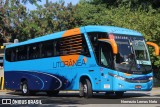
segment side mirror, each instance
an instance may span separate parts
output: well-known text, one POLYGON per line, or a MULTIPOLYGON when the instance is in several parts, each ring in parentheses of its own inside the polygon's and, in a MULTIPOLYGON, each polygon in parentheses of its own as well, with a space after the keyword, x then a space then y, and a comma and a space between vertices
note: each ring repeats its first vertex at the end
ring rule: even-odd
POLYGON ((97 39, 100 41, 106 42, 110 44, 112 48, 114 54, 118 54, 118 47, 116 42, 114 41, 116 40, 110 39, 97 39))
POLYGON ((158 45, 152 42, 146 42, 147 45, 154 47, 155 51, 155 55, 158 56, 160 54, 160 50, 158 45))

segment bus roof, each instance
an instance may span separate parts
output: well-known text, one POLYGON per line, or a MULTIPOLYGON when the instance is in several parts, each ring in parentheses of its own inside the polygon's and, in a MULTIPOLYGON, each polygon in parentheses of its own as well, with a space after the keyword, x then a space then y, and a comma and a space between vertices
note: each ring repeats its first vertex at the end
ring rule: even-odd
POLYGON ((96 32, 94 31, 101 32, 105 32, 119 34, 123 34, 130 35, 133 36, 131 35, 138 36, 142 36, 142 34, 134 30, 129 29, 125 28, 118 27, 112 26, 85 26, 86 33, 87 32, 94 32, 92 31, 96 32))
MULTIPOLYGON (((80 27, 80 31, 81 33, 88 32, 105 32, 109 33, 122 34, 130 35, 133 36, 131 35, 138 36, 142 36, 142 34, 134 30, 127 29, 125 28, 110 26, 103 26, 89 25, 91 26, 86 26, 80 27)), ((14 44, 8 45, 5 47, 8 48, 18 46, 28 44, 39 42, 48 40, 52 39, 61 38, 62 36, 66 31, 60 31, 62 32, 58 32, 54 33, 39 37, 32 39, 22 42, 14 44)))

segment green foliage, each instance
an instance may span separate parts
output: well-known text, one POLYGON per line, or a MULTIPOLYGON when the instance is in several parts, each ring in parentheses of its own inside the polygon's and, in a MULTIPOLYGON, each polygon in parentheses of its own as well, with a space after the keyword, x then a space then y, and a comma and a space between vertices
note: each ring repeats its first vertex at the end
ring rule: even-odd
MULTIPOLYGON (((82 21, 81 25, 106 25, 117 26, 132 29, 141 32, 145 37, 146 41, 151 41, 157 43, 160 47, 160 19, 159 21, 160 15, 159 10, 157 10, 150 8, 149 12, 147 9, 147 11, 140 6, 140 7, 135 10, 135 9, 130 8, 130 6, 128 5, 124 5, 122 4, 115 8, 116 7, 112 6, 108 7, 108 6, 102 3, 103 4, 98 4, 96 5, 92 3, 88 2, 82 2, 79 4, 79 8, 77 9, 77 13, 79 13, 79 16, 82 21)), ((153 55, 153 51, 155 51, 151 48, 149 48, 152 61, 156 66, 160 66, 160 57, 156 57, 153 55)))
POLYGON ((26 10, 26 6, 25 8, 22 4, 18 3, 14 0, 6 0, 6 4, 2 4, 3 9, 2 7, 3 14, 0 14, 1 22, 0 28, 2 32, 0 36, 0 38, 5 40, 5 42, 14 41, 12 40, 16 38, 18 39, 21 41, 22 41, 44 35, 63 30, 65 30, 73 28, 76 26, 78 26, 79 21, 74 17, 76 10, 76 6, 73 6, 71 3, 66 6, 65 7, 64 2, 60 1, 59 3, 49 3, 48 0, 46 0, 46 4, 43 6, 38 5, 38 4, 35 2, 40 0, 23 0, 24 3, 29 2, 36 5, 37 6, 37 10, 29 11, 26 10))

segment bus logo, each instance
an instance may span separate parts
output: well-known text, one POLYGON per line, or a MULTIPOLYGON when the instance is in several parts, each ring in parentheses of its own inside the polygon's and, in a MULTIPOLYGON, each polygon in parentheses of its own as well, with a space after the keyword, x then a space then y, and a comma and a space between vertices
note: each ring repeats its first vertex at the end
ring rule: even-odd
POLYGON ((2 104, 11 104, 11 99, 2 99, 2 104))

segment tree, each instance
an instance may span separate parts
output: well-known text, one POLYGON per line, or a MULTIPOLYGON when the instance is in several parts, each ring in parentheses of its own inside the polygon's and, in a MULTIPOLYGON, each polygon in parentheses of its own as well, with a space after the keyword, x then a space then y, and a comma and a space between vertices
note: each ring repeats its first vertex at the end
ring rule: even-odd
MULTIPOLYGON (((33 4, 37 6, 38 5, 37 2, 40 1, 41 3, 41 0, 22 0, 22 3, 26 4, 28 2, 31 4, 33 4)), ((47 1, 48 1, 49 0, 47 0, 47 1)))
MULTIPOLYGON (((23 21, 27 19, 29 19, 28 16, 28 14, 26 10, 26 7, 21 4, 20 1, 21 0, 7 0, 3 1, 1 0, 0 3, 1 8, 0 9, 1 13, 0 16, 1 20, 0 24, 1 22, 0 29, 0 40, 2 41, 1 43, 5 42, 9 42, 18 37, 22 34, 23 34, 24 29, 21 27, 24 27, 23 21)), ((40 0, 24 0, 21 2, 26 3, 28 1, 29 3, 36 4, 36 1, 42 1, 40 0)))
POLYGON ((139 9, 140 6, 141 8, 142 9, 147 11, 151 8, 152 8, 156 9, 160 7, 160 1, 158 0, 80 0, 84 2, 84 1, 89 3, 92 4, 96 5, 99 4, 105 4, 109 7, 114 6, 112 7, 125 6, 125 5, 128 6, 132 9, 137 10, 135 9, 139 9))
MULTIPOLYGON (((151 41, 156 43, 160 46, 160 23, 160 19, 159 21, 160 14, 158 9, 156 10, 157 9, 148 8, 148 10, 147 11, 140 6, 135 9, 134 9, 129 6, 131 4, 128 4, 128 6, 123 3, 119 4, 116 8, 114 3, 111 3, 114 5, 109 6, 104 3, 106 1, 100 0, 93 0, 92 2, 90 1, 81 1, 81 2, 78 6, 77 12, 78 14, 79 19, 81 19, 81 24, 78 26, 83 25, 100 25, 117 26, 132 29, 141 32, 145 37, 146 41, 151 41), (100 1, 102 2, 97 2, 100 1)), ((153 54, 153 49, 149 48, 152 61, 156 66, 160 66, 160 57, 155 57, 153 54)), ((149 0, 147 1, 150 2, 149 0)))

